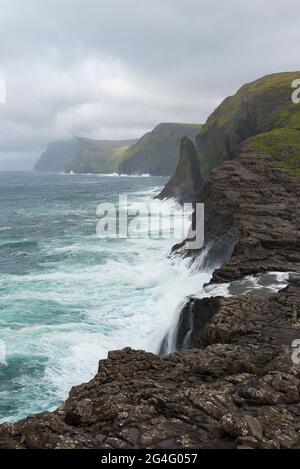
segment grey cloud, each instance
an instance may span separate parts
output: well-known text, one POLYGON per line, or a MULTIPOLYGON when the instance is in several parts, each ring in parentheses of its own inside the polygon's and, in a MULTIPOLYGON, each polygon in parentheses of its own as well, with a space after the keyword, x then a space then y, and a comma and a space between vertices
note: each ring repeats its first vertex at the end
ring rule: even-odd
POLYGON ((0 77, 7 81, 7 105, 0 105, 0 163, 14 153, 38 154, 49 141, 76 135, 99 138, 116 138, 137 137, 161 121, 203 122, 218 103, 242 84, 268 73, 299 69, 298 48, 300 36, 300 21, 298 13, 298 2, 293 0, 254 0, 250 3, 242 0, 184 0, 26 0, 0 0, 0 77))

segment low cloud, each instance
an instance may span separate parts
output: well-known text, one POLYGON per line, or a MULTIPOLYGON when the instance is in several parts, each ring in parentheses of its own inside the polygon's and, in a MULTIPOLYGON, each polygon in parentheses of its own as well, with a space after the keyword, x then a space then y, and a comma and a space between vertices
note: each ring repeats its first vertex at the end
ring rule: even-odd
POLYGON ((176 0, 106 0, 27 0, 0 0, 0 79, 5 79, 7 87, 7 104, 0 104, 0 163, 16 154, 33 155, 37 156, 49 141, 69 138, 75 135, 94 138, 127 138, 138 137, 162 121, 203 122, 220 101, 244 83, 268 73, 299 69, 299 55, 296 47, 300 38, 300 20, 297 14, 298 2, 291 0, 254 0, 250 3, 237 0, 222 1, 176 0))

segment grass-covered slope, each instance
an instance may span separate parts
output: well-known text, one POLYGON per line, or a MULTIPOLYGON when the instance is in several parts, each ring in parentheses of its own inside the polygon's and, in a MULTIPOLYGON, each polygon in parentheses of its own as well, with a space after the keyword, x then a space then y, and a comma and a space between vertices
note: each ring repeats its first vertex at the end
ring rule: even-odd
POLYGON ((263 133, 246 140, 244 148, 256 153, 258 155, 270 155, 272 158, 272 166, 279 168, 284 169, 291 175, 300 179, 300 130, 281 128, 269 132, 263 133))
POLYGON ((85 173, 112 173, 117 172, 120 163, 129 147, 135 143, 135 140, 112 141, 106 140, 77 139, 76 151, 75 151, 72 159, 65 168, 66 172, 85 173))
POLYGON ((270 131, 277 128, 300 129, 300 105, 293 104, 291 98, 293 90, 291 85, 294 80, 300 78, 300 72, 287 72, 266 76, 249 84, 244 85, 234 96, 226 98, 207 120, 196 140, 197 148, 202 172, 206 176, 220 163, 225 160, 234 158, 239 149, 240 143, 248 138, 258 134, 270 131))
POLYGON ((168 176, 174 173, 178 159, 180 148, 180 144, 182 137, 186 136, 194 141, 196 136, 202 126, 194 124, 164 123, 158 125, 150 132, 146 134, 134 145, 126 151, 124 158, 119 167, 119 174, 146 174, 168 176))

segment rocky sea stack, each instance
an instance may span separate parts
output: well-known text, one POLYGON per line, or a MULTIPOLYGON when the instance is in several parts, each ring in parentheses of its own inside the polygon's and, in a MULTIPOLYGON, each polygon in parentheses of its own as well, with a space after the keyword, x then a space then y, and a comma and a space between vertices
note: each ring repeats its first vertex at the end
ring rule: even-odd
POLYGON ((193 142, 186 136, 181 141, 179 158, 175 173, 159 196, 160 199, 169 198, 174 198, 181 203, 194 201, 199 193, 203 183, 202 177, 196 150, 193 142))

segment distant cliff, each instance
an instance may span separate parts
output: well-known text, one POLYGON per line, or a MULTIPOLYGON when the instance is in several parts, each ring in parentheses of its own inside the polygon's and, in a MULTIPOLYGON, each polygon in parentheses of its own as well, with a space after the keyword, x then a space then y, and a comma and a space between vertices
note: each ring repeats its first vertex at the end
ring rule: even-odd
POLYGON ((95 140, 78 138, 76 148, 73 157, 66 167, 66 172, 85 173, 112 173, 117 172, 119 164, 122 159, 125 155, 126 150, 137 141, 135 140, 125 140, 121 141, 103 140, 95 140))
POLYGON ((174 173, 178 159, 181 138, 186 136, 195 141, 195 138, 202 126, 194 124, 164 123, 158 125, 150 132, 146 134, 134 145, 126 151, 124 158, 119 167, 119 174, 149 174, 154 175, 169 176, 174 173))
POLYGON ((122 174, 149 174, 159 176, 169 176, 174 173, 178 159, 181 139, 185 135, 194 141, 201 127, 200 125, 188 124, 163 123, 158 125, 154 130, 146 134, 140 140, 99 140, 79 138, 64 142, 56 142, 49 144, 46 152, 42 154, 34 169, 43 172, 63 172, 88 173, 109 173, 118 172, 122 174))
POLYGON ((123 140, 123 141, 84 139, 86 138, 76 138, 72 140, 64 142, 58 142, 50 143, 45 153, 42 154, 34 169, 43 172, 65 172, 86 173, 110 173, 117 172, 119 164, 127 149, 137 141, 135 140, 123 140))
POLYGON ((61 141, 55 142, 49 144, 46 150, 41 156, 35 165, 34 168, 35 171, 44 172, 64 172, 67 165, 71 160, 74 154, 76 147, 76 140, 70 140, 65 142, 61 141))

